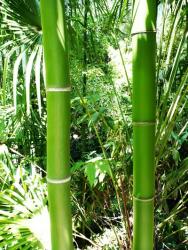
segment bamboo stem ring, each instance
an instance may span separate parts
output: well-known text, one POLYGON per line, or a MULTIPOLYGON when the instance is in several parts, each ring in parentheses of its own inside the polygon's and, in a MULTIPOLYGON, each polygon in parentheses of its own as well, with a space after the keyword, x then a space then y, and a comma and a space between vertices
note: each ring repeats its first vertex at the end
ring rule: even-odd
POLYGON ((46 177, 48 178, 46 178, 48 183, 55 184, 64 184, 68 182, 70 182, 71 178, 71 176, 61 179, 53 179, 46 177))
POLYGON ((141 122, 133 122, 133 126, 153 126, 157 123, 154 121, 145 121, 141 122))
POLYGON ((146 199, 148 198, 138 198, 134 196, 133 195, 133 199, 143 202, 150 202, 154 200, 154 197, 150 198, 146 199))
POLYGON ((143 34, 144 32, 144 34, 151 33, 155 33, 158 31, 154 30, 142 30, 140 31, 132 32, 131 35, 132 36, 139 34, 143 34))
POLYGON ((67 86, 65 87, 50 87, 45 90, 48 92, 70 92, 71 90, 71 86, 67 86))

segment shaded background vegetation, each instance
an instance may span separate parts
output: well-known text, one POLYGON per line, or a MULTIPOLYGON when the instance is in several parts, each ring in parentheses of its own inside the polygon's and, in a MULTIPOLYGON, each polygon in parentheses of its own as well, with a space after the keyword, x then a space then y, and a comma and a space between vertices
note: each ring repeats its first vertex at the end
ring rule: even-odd
MULTIPOLYGON (((99 0, 93 1, 85 0, 81 1, 69 0, 66 4, 66 10, 69 41, 72 90, 71 107, 72 114, 71 133, 72 206, 73 210, 73 224, 75 249, 129 249, 132 235, 132 154, 131 81, 131 20, 132 2, 126 0, 106 1, 99 0)), ((41 24, 40 19, 40 1, 10 0, 0 0, 1 17, 0 64, 0 209, 0 249, 49 249, 49 229, 46 187, 46 104, 41 24)), ((188 238, 187 213, 188 203, 187 182, 188 168, 188 124, 187 120, 188 104, 188 89, 187 85, 188 67, 188 42, 187 38, 188 26, 188 7, 186 0, 172 1, 158 2, 157 55, 157 117, 156 140, 156 185, 155 208, 155 249, 185 249, 188 238)))

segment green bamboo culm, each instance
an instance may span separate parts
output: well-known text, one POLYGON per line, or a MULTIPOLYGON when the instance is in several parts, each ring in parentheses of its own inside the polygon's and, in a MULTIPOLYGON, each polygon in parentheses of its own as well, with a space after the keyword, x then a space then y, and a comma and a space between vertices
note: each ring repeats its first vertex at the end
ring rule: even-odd
POLYGON ((69 166, 70 150, 70 86, 69 71, 68 54, 66 30, 64 2, 63 0, 40 0, 43 36, 44 57, 45 61, 46 75, 47 105, 47 170, 48 192, 49 207, 50 213, 51 235, 51 250, 73 250, 72 229, 71 209, 70 200, 70 170, 69 166))
POLYGON ((133 233, 133 250, 153 250, 154 244, 154 203, 155 181, 155 129, 156 97, 155 68, 156 46, 156 0, 135 0, 133 7, 132 45, 133 51, 132 71, 133 91, 133 146, 134 150, 133 157, 133 212, 134 216, 133 233))

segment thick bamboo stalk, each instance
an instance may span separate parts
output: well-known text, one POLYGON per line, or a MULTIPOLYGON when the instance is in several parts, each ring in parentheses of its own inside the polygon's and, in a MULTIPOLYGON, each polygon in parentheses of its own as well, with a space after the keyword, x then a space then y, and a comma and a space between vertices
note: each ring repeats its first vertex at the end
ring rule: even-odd
POLYGON ((133 173, 134 177, 133 198, 134 221, 133 230, 133 250, 153 250, 154 216, 155 168, 154 152, 155 150, 155 121, 156 97, 155 74, 156 41, 156 0, 134 0, 133 16, 132 38, 133 58, 133 76, 133 139, 133 145, 134 151, 133 155, 134 167, 133 173))
POLYGON ((69 168, 70 146, 69 138, 70 122, 70 89, 69 70, 68 55, 65 19, 64 2, 63 0, 41 0, 41 11, 43 35, 43 41, 46 72, 47 98, 47 169, 48 191, 48 195, 51 226, 51 240, 52 250, 73 250, 72 235, 71 207, 70 204, 70 172, 69 168))

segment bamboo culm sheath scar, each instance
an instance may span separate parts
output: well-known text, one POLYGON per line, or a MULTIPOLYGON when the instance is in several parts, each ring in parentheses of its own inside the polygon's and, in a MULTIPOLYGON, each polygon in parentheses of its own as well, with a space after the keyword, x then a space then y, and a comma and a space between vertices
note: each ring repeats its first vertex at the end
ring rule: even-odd
POLYGON ((51 250, 73 250, 72 231, 72 225, 70 199, 70 170, 69 166, 70 150, 70 144, 69 140, 70 136, 70 89, 68 54, 64 5, 64 1, 60 0, 40 0, 43 36, 44 55, 46 71, 47 109, 47 172, 48 194, 51 230, 51 250))
POLYGON ((133 171, 134 178, 133 179, 133 209, 134 213, 133 236, 133 250, 153 250, 154 242, 153 243, 154 225, 154 194, 155 190, 154 186, 155 180, 155 129, 155 104, 156 100, 155 71, 156 41, 156 0, 135 0, 133 10, 132 44, 133 52, 132 78, 133 84, 133 146, 134 150, 133 157, 134 164, 133 171))

